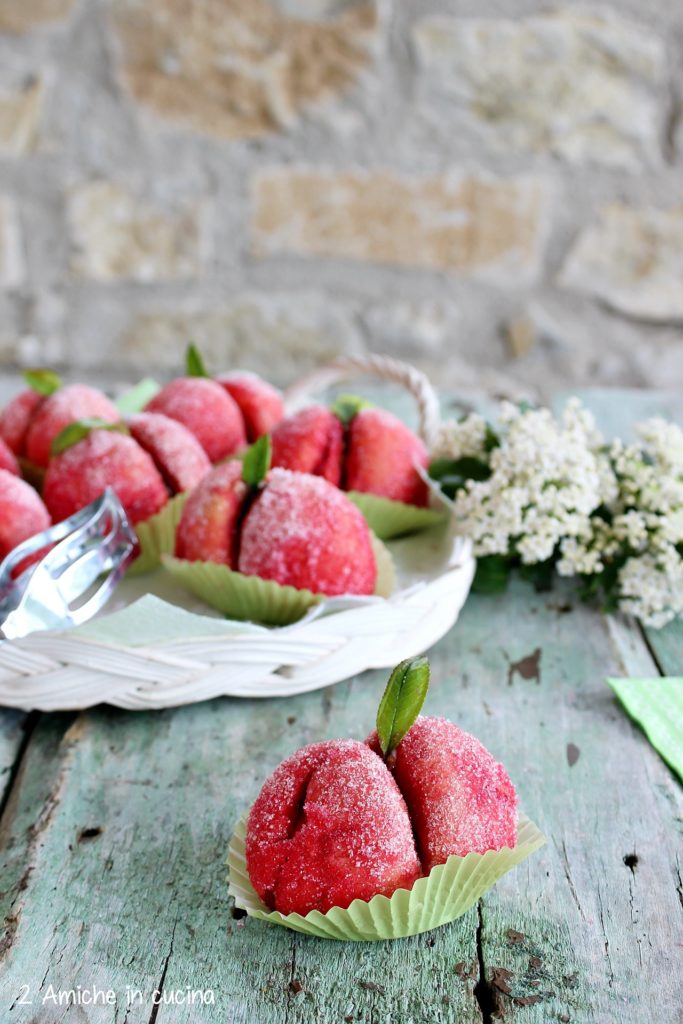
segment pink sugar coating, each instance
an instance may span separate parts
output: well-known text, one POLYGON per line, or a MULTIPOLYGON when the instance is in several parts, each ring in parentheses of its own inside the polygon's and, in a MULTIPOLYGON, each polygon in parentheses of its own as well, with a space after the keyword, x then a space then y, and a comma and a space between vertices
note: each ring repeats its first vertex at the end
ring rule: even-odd
POLYGON ((345 488, 350 491, 367 492, 405 503, 424 506, 428 503, 428 488, 416 472, 415 464, 426 467, 428 463, 428 453, 422 441, 399 419, 385 410, 374 408, 366 408, 360 410, 352 419, 349 430, 345 468, 345 488))
POLYGON ((347 907, 355 899, 368 900, 378 893, 389 896, 398 888, 410 889, 421 873, 404 799, 386 766, 366 745, 352 740, 336 740, 306 746, 281 763, 265 782, 251 810, 247 826, 246 863, 250 879, 262 901, 285 914, 295 912, 304 915, 314 908, 324 913, 334 906, 347 907))
POLYGON ((140 413, 130 418, 128 425, 132 436, 145 451, 150 455, 164 480, 174 494, 190 490, 195 487, 211 469, 211 464, 204 450, 196 438, 183 424, 160 413, 140 413))
POLYGON ((216 462, 234 453, 246 443, 246 435, 242 415, 238 406, 228 393, 215 381, 204 378, 178 378, 166 385, 147 405, 145 411, 161 413, 180 422, 191 431, 203 447, 211 462, 216 462))
POLYGON ((115 490, 133 524, 150 517, 160 510, 168 501, 168 493, 162 479, 151 458, 132 437, 104 430, 94 430, 84 439, 53 458, 48 468, 43 489, 44 500, 55 522, 61 521, 96 499, 109 486, 115 490))
POLYGON ((339 487, 341 479, 344 436, 344 429, 339 419, 325 406, 316 403, 286 418, 272 432, 272 466, 321 476, 339 487))
POLYGON ((0 469, 4 470, 18 476, 20 475, 20 469, 16 457, 4 440, 0 436, 0 469))
POLYGON ((116 406, 100 391, 83 384, 75 384, 62 387, 44 400, 36 409, 26 435, 25 446, 25 454, 28 460, 36 466, 47 467, 51 454, 51 446, 53 441, 64 428, 74 421, 94 417, 110 422, 116 422, 121 418, 116 406))
POLYGON ((30 389, 22 392, 15 396, 0 414, 0 435, 14 454, 21 457, 24 453, 26 435, 30 422, 38 407, 45 401, 44 397, 34 390, 30 389))
POLYGON ((369 530, 362 514, 344 494, 323 478, 276 468, 269 473, 266 485, 247 513, 243 522, 238 567, 241 572, 329 595, 374 593, 377 571, 369 530))
POLYGON ((217 382, 226 390, 239 406, 243 416, 248 440, 251 443, 264 434, 271 432, 284 416, 284 406, 281 394, 277 389, 257 375, 242 371, 223 375, 216 378, 217 382))
POLYGON ((176 556, 193 561, 212 561, 235 569, 236 530, 244 500, 248 492, 247 486, 241 480, 242 464, 238 461, 232 461, 216 467, 205 476, 189 497, 184 507, 176 537, 176 556))
MULTIPOLYGON (((428 873, 435 864, 444 863, 450 855, 464 856, 470 852, 482 853, 516 845, 517 795, 506 771, 477 739, 444 718, 419 716, 389 760, 389 765, 407 804, 415 833, 424 873, 428 873)), ((373 750, 379 751, 377 736, 374 732, 367 741, 373 750)))
POLYGON ((24 481, 8 471, 0 469, 0 559, 4 558, 15 546, 37 533, 49 527, 50 517, 46 508, 36 491, 24 481))

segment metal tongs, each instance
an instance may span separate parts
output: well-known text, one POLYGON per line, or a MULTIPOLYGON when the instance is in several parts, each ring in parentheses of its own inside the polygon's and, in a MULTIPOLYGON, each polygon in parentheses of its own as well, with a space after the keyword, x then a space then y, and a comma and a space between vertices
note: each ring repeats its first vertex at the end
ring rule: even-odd
POLYGON ((121 503, 112 489, 108 488, 99 498, 71 517, 28 539, 12 550, 0 565, 0 638, 15 639, 39 630, 63 628, 85 622, 104 606, 136 553, 138 541, 121 503), (42 558, 21 571, 22 562, 48 548, 42 558))

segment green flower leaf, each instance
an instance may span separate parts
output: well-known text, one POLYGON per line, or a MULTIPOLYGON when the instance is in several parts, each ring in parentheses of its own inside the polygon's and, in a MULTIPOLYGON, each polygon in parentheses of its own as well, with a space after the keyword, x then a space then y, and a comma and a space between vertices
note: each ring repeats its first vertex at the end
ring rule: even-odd
POLYGON ((187 348, 186 353, 186 375, 190 377, 200 377, 207 378, 211 376, 206 369, 202 356, 197 347, 194 343, 190 343, 187 348))
POLYGON ((248 448, 242 459, 242 480, 250 486, 256 487, 263 481, 270 467, 272 450, 270 435, 266 434, 261 437, 248 448))
POLYGON ((481 593, 491 594, 502 593, 507 589, 508 581, 511 570, 511 562, 508 556, 497 554, 478 558, 472 589, 481 593))
POLYGON ((90 417, 75 421, 64 428, 54 439, 51 446, 51 454, 55 456, 66 450, 85 438, 94 430, 105 430, 118 432, 124 434, 129 434, 128 427, 122 422, 113 423, 96 417, 90 417))
POLYGON ((353 418, 361 409, 372 407, 371 402, 359 396, 350 394, 344 394, 337 397, 331 407, 331 411, 344 425, 348 425, 353 418))
POLYGON ((422 707, 428 690, 430 673, 429 662, 425 656, 404 660, 392 672, 378 709, 376 725, 380 746, 385 760, 398 745, 412 726, 422 707))
POLYGON ((54 393, 61 387, 63 382, 57 374, 48 369, 28 369, 23 372, 23 378, 31 389, 46 397, 50 396, 54 393))

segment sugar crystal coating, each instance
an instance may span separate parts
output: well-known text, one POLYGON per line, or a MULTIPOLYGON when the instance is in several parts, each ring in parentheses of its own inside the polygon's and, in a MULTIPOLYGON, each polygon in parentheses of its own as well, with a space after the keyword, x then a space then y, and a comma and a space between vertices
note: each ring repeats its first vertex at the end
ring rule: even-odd
POLYGON ((47 467, 51 454, 52 443, 65 427, 78 420, 96 418, 113 423, 120 419, 120 415, 115 405, 100 390, 81 384, 75 384, 62 387, 37 405, 26 434, 25 443, 25 455, 30 462, 39 467, 47 467))
POLYGON ((417 473, 415 465, 426 467, 428 463, 428 453, 422 441, 398 418, 385 410, 374 408, 363 408, 353 417, 349 429, 345 470, 345 485, 347 490, 366 492, 409 504, 424 506, 428 503, 428 487, 417 473))
MULTIPOLYGON (((484 853, 489 850, 516 846, 517 795, 506 771, 478 740, 445 718, 420 716, 391 756, 388 763, 408 806, 425 875, 437 864, 444 863, 450 855, 464 856, 470 852, 484 853)), ((375 732, 367 739, 371 749, 379 750, 377 736, 375 732)))
POLYGON ((306 746, 280 764, 266 781, 249 814, 246 842, 246 864, 251 881, 260 898, 270 907, 285 913, 305 914, 314 909, 325 912, 334 906, 348 907, 354 899, 368 900, 378 893, 389 896, 398 888, 410 889, 421 873, 405 803, 386 765, 366 745, 352 740, 337 740, 306 746))
POLYGON ((14 454, 20 456, 25 455, 25 439, 31 421, 38 407, 45 401, 44 397, 32 389, 28 389, 21 392, 12 399, 0 414, 0 435, 14 454))
POLYGON ((0 469, 0 559, 2 559, 17 545, 35 534, 48 528, 50 524, 50 516, 37 492, 27 483, 8 471, 0 469))
POLYGON ((329 595, 374 593, 377 571, 369 529, 361 513, 346 496, 323 478, 276 468, 269 473, 267 483, 245 516, 242 529, 238 567, 241 572, 329 595))
POLYGON ((339 419, 325 406, 317 404, 303 409, 282 421, 272 433, 272 466, 321 476, 339 487, 341 481, 343 449, 343 427, 339 419))
POLYGON ((158 512, 168 500, 168 493, 162 479, 151 458, 132 437, 105 430, 94 430, 85 438, 52 459, 46 474, 43 491, 44 500, 55 522, 65 519, 100 496, 108 486, 114 489, 122 503, 130 520, 134 524, 158 512))
POLYGON ((190 490, 211 470, 211 463, 204 450, 195 437, 183 424, 160 413, 140 413, 130 418, 128 425, 132 436, 138 443, 152 458, 167 486, 175 494, 190 490))
POLYGON ((271 432, 284 416, 284 405, 280 392, 270 384, 255 374, 244 372, 235 372, 217 377, 217 381, 237 403, 241 411, 244 421, 248 441, 251 443, 264 434, 271 432))
POLYGON ((145 411, 161 413, 180 422, 191 431, 203 447, 211 462, 216 462, 232 454, 246 443, 245 427, 240 409, 230 395, 215 381, 204 378, 178 378, 166 385, 147 405, 145 411))

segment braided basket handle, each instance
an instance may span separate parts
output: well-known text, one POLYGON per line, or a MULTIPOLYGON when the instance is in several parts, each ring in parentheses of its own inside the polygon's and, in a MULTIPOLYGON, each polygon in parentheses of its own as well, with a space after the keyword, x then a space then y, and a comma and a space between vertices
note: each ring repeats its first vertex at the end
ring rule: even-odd
POLYGON ((434 445, 440 420, 439 400, 427 376, 422 372, 408 363, 386 356, 370 354, 366 356, 343 356, 305 375, 286 390, 284 395, 287 412, 291 413, 302 407, 313 394, 343 380, 366 375, 393 382, 405 388, 414 398, 418 409, 419 421, 418 432, 430 451, 434 445))

